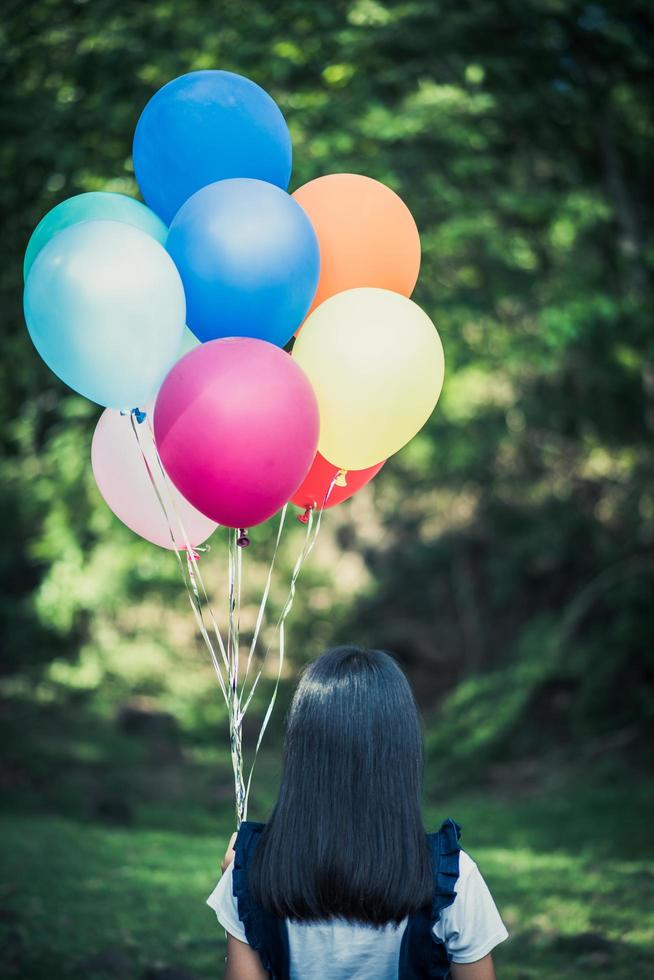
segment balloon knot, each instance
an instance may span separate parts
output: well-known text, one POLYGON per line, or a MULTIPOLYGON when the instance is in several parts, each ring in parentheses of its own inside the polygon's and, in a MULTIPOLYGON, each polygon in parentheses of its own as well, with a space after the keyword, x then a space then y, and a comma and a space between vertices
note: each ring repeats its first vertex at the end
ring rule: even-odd
POLYGON ((237 545, 241 548, 245 548, 249 546, 250 540, 247 534, 247 530, 242 528, 238 529, 237 545))
POLYGON ((305 525, 308 523, 310 514, 314 508, 314 504, 307 506, 303 513, 296 516, 299 522, 305 525))
POLYGON ((347 487, 347 469, 340 469, 336 475, 335 481, 335 485, 339 487, 347 487))
POLYGON ((200 555, 194 548, 188 549, 185 546, 182 550, 186 552, 187 558, 189 560, 195 561, 195 562, 199 561, 200 555))
POLYGON ((139 424, 143 423, 145 421, 147 413, 143 411, 138 408, 133 408, 131 413, 139 424))

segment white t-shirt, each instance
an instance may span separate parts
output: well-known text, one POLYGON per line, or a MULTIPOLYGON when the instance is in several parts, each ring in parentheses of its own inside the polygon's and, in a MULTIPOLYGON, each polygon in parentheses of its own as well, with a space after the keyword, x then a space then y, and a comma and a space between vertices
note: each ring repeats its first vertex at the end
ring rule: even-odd
MULTIPOLYGON (((306 980, 319 975, 324 980, 396 980, 401 942, 406 925, 406 919, 400 925, 390 924, 380 929, 370 926, 353 924, 340 918, 318 923, 300 923, 287 921, 291 980, 306 980)), ((449 956, 456 963, 472 963, 484 957, 508 935, 488 888, 475 863, 465 852, 460 851, 459 876, 455 887, 456 897, 452 905, 443 910, 433 930, 437 939, 444 942, 449 956)), ((237 939, 247 942, 232 888, 232 865, 230 865, 207 900, 224 929, 237 939)))

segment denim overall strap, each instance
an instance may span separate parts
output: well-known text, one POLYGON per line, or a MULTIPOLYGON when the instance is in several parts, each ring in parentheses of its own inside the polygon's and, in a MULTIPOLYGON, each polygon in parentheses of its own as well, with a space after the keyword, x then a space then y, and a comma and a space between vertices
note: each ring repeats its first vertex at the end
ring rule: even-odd
POLYGON ((451 905, 456 897, 455 887, 459 874, 459 846, 460 828, 453 820, 447 819, 437 833, 427 835, 430 848, 434 885, 434 895, 431 903, 409 917, 401 945, 398 974, 399 980, 447 980, 450 976, 450 962, 445 945, 435 937, 432 931, 443 909, 451 905))
POLYGON ((234 848, 235 854, 233 873, 233 893, 237 900, 238 914, 243 926, 248 944, 258 952, 263 967, 269 974, 272 980, 289 980, 289 950, 287 929, 285 921, 262 909, 251 897, 248 886, 248 871, 254 851, 264 827, 262 823, 244 821, 239 829, 234 848))

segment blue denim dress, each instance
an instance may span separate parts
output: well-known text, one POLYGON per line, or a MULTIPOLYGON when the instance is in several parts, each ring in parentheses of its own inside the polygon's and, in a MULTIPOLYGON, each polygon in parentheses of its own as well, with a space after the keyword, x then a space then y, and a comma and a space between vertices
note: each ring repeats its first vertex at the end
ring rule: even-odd
MULTIPOLYGON (((451 905, 456 897, 455 886, 459 876, 460 828, 453 820, 447 819, 436 833, 428 834, 434 878, 434 894, 431 903, 409 916, 401 944, 398 969, 398 980, 447 980, 450 976, 450 962, 445 945, 434 936, 432 930, 443 909, 451 905)), ((248 889, 248 867, 265 824, 246 821, 240 827, 234 848, 233 893, 237 900, 238 912, 249 945, 258 951, 262 963, 272 980, 289 980, 289 947, 286 921, 263 909, 254 901, 248 889)))

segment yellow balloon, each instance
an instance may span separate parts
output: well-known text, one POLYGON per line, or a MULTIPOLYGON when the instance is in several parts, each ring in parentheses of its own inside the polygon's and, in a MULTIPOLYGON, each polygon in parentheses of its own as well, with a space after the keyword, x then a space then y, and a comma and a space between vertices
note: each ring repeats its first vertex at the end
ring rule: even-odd
POLYGON ((364 469, 395 453, 413 437, 429 418, 439 398, 444 378, 444 352, 438 332, 429 317, 411 300, 397 293, 379 288, 357 288, 334 295, 321 304, 307 319, 295 343, 293 356, 313 385, 319 405, 321 425, 319 451, 329 462, 343 469, 364 469))

